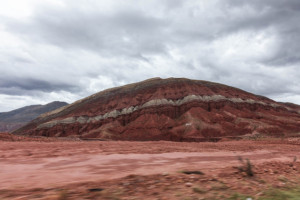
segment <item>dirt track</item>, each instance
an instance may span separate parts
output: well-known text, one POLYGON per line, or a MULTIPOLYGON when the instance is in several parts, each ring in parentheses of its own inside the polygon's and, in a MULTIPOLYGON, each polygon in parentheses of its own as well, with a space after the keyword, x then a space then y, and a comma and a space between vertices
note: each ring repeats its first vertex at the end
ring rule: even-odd
POLYGON ((271 161, 290 162, 295 156, 300 157, 300 146, 286 141, 237 141, 213 143, 185 143, 163 142, 61 142, 0 142, 0 161, 1 165, 0 174, 0 189, 20 189, 41 188, 56 187, 62 185, 91 181, 105 181, 125 177, 132 174, 143 175, 149 175, 166 173, 173 174, 184 169, 200 169, 207 174, 214 174, 215 172, 230 166, 237 166, 239 163, 237 157, 249 158, 253 164, 260 164, 271 161))

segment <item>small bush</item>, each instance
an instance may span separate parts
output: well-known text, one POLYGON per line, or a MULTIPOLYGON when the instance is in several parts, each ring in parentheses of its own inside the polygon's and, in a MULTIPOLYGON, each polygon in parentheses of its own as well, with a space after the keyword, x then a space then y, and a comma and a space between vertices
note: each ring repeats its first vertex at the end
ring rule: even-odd
POLYGON ((248 175, 247 176, 251 177, 254 176, 253 168, 251 163, 249 159, 247 158, 245 163, 245 161, 242 157, 238 157, 238 160, 241 162, 242 166, 238 167, 238 168, 240 172, 244 172, 248 175))
POLYGON ((62 190, 59 195, 58 200, 67 200, 68 198, 68 194, 66 190, 62 190))
POLYGON ((235 193, 233 194, 228 198, 225 200, 247 200, 248 198, 252 199, 252 198, 246 195, 244 195, 239 193, 235 193))
POLYGON ((206 191, 197 187, 194 187, 193 190, 193 192, 201 194, 206 193, 206 191))
POLYGON ((291 167, 295 166, 295 165, 297 161, 297 156, 294 156, 293 160, 290 164, 291 167))

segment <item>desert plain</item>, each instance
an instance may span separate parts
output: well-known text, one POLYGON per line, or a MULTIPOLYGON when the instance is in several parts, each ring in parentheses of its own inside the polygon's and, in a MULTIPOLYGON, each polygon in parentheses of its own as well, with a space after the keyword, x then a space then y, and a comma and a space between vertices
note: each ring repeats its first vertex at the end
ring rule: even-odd
POLYGON ((300 182, 300 165, 298 161, 300 157, 300 141, 297 137, 289 138, 258 138, 213 142, 181 142, 159 141, 147 142, 125 141, 82 141, 78 139, 34 138, 2 137, 0 144, 0 199, 119 199, 267 199, 290 199, 300 194, 299 186, 300 182))

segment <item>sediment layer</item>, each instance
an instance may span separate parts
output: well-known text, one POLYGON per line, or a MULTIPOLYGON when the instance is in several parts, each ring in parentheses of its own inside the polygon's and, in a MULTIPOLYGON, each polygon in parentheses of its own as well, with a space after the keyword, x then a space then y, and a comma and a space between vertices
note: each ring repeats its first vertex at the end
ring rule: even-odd
POLYGON ((115 118, 121 115, 126 115, 141 109, 149 107, 155 107, 164 105, 179 106, 194 101, 206 102, 229 101, 236 103, 261 104, 260 105, 275 107, 280 107, 280 105, 275 103, 266 103, 262 101, 256 101, 252 99, 248 99, 244 100, 240 98, 227 98, 221 95, 205 96, 194 95, 190 95, 178 100, 158 99, 151 100, 139 106, 131 106, 127 108, 124 108, 120 110, 115 110, 108 112, 103 115, 99 115, 92 117, 81 116, 77 117, 70 117, 63 119, 51 121, 41 124, 37 127, 38 129, 43 128, 51 128, 59 124, 67 124, 78 123, 82 124, 87 123, 94 122, 102 120, 109 118, 115 118))

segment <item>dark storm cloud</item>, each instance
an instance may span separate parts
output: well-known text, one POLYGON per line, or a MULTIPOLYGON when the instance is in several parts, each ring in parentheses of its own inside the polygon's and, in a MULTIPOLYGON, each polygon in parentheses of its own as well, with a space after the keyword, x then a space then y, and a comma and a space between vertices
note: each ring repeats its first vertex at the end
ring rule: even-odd
POLYGON ((41 80, 36 79, 20 78, 16 78, 9 80, 2 77, 0 81, 0 93, 4 94, 15 95, 25 95, 29 93, 36 91, 44 92, 61 91, 59 90, 70 91, 74 92, 78 91, 78 87, 76 86, 61 83, 49 82, 41 80))
POLYGON ((78 94, 74 98, 80 98, 106 88, 142 80, 156 76, 165 78, 172 76, 215 81, 230 85, 258 94, 270 97, 283 99, 287 93, 295 102, 300 103, 300 84, 298 80, 300 76, 299 64, 300 63, 300 0, 235 0, 189 1, 179 0, 123 1, 66 0, 62 1, 63 7, 53 4, 41 3, 35 6, 30 16, 23 19, 0 16, 5 31, 13 36, 12 41, 20 40, 11 48, 0 48, 0 93, 12 95, 23 95, 27 93, 41 92, 45 93, 62 91, 78 94))

